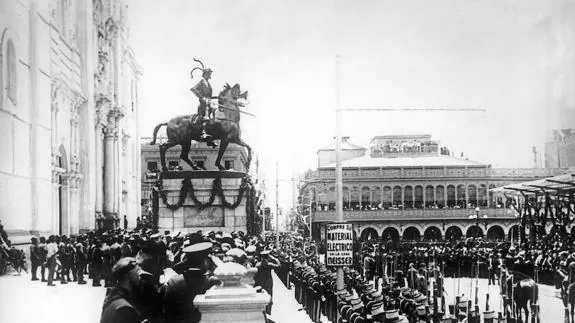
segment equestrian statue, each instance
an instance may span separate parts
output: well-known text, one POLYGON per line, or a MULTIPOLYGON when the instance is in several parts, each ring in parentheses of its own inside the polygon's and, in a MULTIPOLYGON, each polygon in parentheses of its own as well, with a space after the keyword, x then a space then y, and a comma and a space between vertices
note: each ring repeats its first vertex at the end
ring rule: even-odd
POLYGON ((155 145, 158 131, 162 126, 166 126, 167 141, 159 145, 162 171, 167 172, 165 157, 166 150, 177 145, 182 147, 180 158, 196 170, 203 169, 190 160, 188 155, 190 151, 191 141, 205 142, 209 146, 216 148, 215 139, 220 141, 218 154, 215 164, 219 170, 226 170, 221 164, 221 160, 230 142, 245 147, 248 152, 246 171, 249 171, 251 160, 251 147, 242 140, 239 122, 241 112, 240 107, 244 106, 247 99, 247 91, 242 93, 239 84, 231 86, 227 83, 217 97, 212 97, 212 88, 209 82, 212 72, 210 68, 205 68, 203 62, 193 59, 202 66, 193 68, 190 73, 192 78, 195 70, 202 70, 202 78, 191 90, 199 99, 197 114, 174 117, 167 122, 158 124, 154 129, 151 145, 155 145))

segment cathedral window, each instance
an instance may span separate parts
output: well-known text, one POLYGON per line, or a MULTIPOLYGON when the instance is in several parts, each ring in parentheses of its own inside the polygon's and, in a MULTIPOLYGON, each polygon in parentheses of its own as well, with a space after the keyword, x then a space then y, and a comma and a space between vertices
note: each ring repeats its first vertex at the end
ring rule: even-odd
POLYGON ((15 48, 12 40, 8 40, 6 48, 6 93, 7 97, 11 100, 14 105, 16 104, 17 92, 17 68, 15 48))

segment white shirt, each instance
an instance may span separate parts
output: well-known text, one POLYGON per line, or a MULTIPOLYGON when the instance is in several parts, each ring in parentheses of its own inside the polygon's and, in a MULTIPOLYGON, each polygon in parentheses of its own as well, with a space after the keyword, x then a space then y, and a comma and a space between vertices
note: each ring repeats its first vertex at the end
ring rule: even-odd
POLYGON ((53 242, 47 244, 47 258, 51 258, 50 257, 55 255, 56 254, 58 250, 58 246, 53 242))

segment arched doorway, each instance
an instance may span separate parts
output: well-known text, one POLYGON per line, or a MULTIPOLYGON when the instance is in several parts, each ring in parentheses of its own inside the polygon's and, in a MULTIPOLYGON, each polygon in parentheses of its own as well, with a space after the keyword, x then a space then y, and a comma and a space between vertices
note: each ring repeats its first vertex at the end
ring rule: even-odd
POLYGON ((505 235, 504 231, 500 226, 496 225, 492 226, 487 230, 487 239, 490 240, 501 240, 505 239, 505 235))
POLYGON ((387 227, 382 233, 382 239, 385 240, 390 239, 394 241, 398 241, 399 239, 399 234, 398 230, 393 227, 387 227))
POLYGON ((418 229, 414 227, 407 227, 403 233, 403 239, 406 240, 410 240, 419 241, 421 236, 421 235, 418 229))
POLYGON ((461 239, 463 235, 462 231, 459 227, 455 226, 451 226, 446 230, 445 239, 449 241, 452 241, 461 239))
POLYGON ((376 230, 373 228, 369 227, 362 230, 361 235, 361 239, 362 241, 371 240, 377 240, 378 238, 378 234, 376 230))
POLYGON ((483 237, 483 231, 480 226, 475 225, 473 226, 472 226, 467 229, 466 236, 468 238, 473 237, 471 238, 476 238, 483 237))
POLYGON ((425 229, 424 234, 424 240, 429 241, 438 241, 442 240, 442 235, 440 229, 434 226, 432 226, 425 229))

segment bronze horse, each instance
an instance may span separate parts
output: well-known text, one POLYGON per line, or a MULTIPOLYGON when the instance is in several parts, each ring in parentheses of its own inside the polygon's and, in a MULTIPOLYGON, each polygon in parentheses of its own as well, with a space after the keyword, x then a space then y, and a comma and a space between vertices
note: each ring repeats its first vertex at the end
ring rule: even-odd
POLYGON ((208 120, 204 125, 200 122, 195 122, 196 117, 202 118, 195 115, 179 116, 172 119, 165 123, 158 124, 153 131, 153 139, 150 145, 155 145, 158 130, 163 126, 167 126, 166 130, 168 141, 160 145, 160 152, 162 171, 167 171, 165 156, 166 150, 177 145, 181 145, 182 149, 180 158, 188 164, 195 170, 201 169, 188 156, 190 149, 192 140, 200 142, 205 142, 206 140, 201 138, 202 130, 204 126, 206 133, 212 137, 211 140, 220 140, 220 144, 217 158, 215 164, 219 170, 226 170, 221 164, 221 160, 230 142, 245 147, 248 151, 248 156, 246 166, 248 172, 251 161, 251 147, 241 139, 241 132, 239 124, 240 118, 240 113, 239 106, 243 105, 237 100, 242 99, 247 99, 247 92, 241 92, 239 84, 236 84, 232 87, 226 84, 224 88, 218 95, 218 112, 216 118, 208 120))

